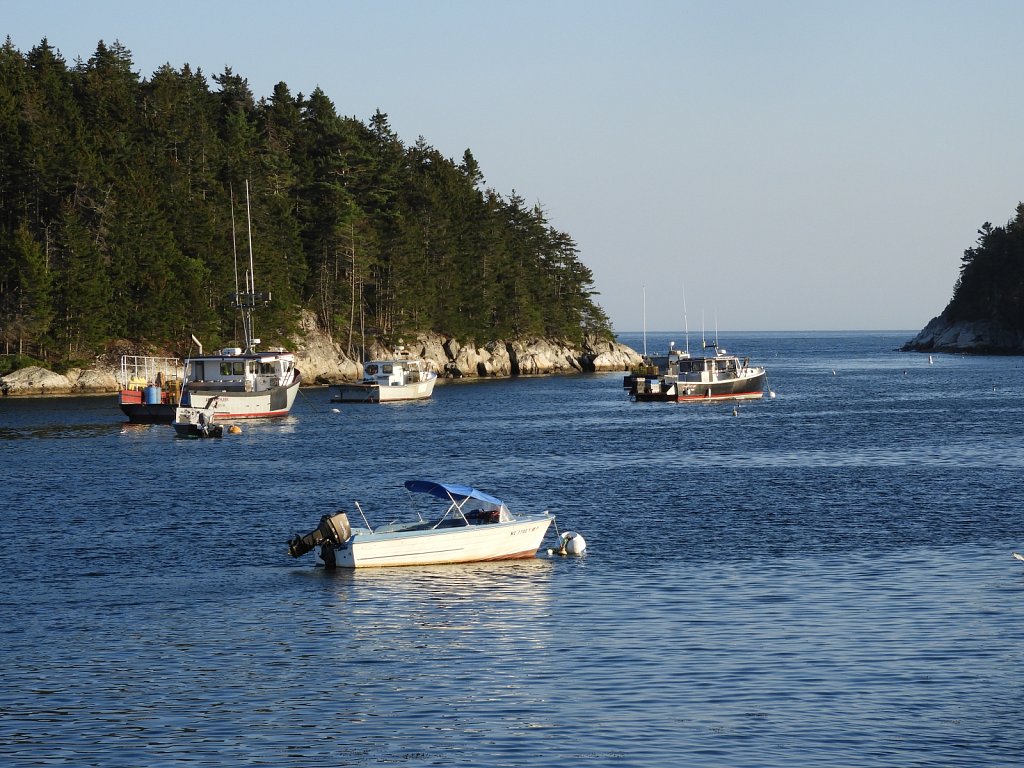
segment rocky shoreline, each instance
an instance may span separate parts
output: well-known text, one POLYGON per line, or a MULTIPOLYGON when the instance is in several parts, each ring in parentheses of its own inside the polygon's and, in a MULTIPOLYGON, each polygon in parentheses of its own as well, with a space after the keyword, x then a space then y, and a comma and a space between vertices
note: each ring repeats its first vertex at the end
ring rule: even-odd
MULTIPOLYGON (((490 342, 482 346, 460 343, 457 339, 439 334, 427 333, 403 340, 404 349, 412 356, 431 361, 443 378, 482 378, 626 370, 641 362, 641 356, 626 345, 589 337, 579 347, 554 339, 529 339, 490 342)), ((19 396, 40 396, 101 393, 116 393, 119 388, 117 380, 118 369, 107 363, 88 369, 71 369, 65 375, 37 367, 24 368, 0 378, 0 395, 19 396)), ((303 385, 323 385, 358 380, 361 375, 361 365, 342 351, 341 345, 317 330, 309 316, 303 318, 302 334, 292 340, 303 385)), ((367 346, 364 359, 390 358, 395 351, 375 341, 367 346)))
POLYGON ((930 321, 916 336, 901 347, 901 351, 906 351, 972 354, 1008 355, 1024 354, 1024 338, 1018 333, 990 321, 952 321, 943 313, 930 321))

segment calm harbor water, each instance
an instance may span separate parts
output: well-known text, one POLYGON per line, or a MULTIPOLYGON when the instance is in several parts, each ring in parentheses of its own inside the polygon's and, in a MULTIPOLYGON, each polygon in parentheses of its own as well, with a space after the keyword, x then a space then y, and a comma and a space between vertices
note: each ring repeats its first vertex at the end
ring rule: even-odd
MULTIPOLYGON (((429 403, 332 408, 326 388, 303 390, 291 417, 242 424, 243 434, 210 441, 177 440, 169 426, 128 426, 111 398, 0 399, 0 688, 0 764, 14 766, 549 766, 1009 766, 1024 763, 1024 570, 1009 552, 1024 548, 1021 473, 1024 463, 1024 359, 903 354, 893 351, 913 333, 722 334, 722 346, 766 365, 776 398, 740 405, 631 404, 618 373, 443 384, 429 403), (586 557, 335 574, 286 556, 286 538, 314 527, 322 513, 361 503, 372 523, 385 522, 408 501, 401 482, 414 476, 468 483, 504 498, 513 511, 552 510, 561 530, 578 529, 590 543, 586 557)), ((664 348, 670 337, 649 333, 648 349, 664 348)))

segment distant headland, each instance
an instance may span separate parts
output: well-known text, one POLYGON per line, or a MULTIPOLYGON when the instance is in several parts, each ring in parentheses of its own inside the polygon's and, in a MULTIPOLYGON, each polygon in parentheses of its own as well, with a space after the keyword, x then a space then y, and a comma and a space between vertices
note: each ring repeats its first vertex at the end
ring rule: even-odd
POLYGON ((1019 203, 1014 218, 1003 228, 987 222, 979 230, 976 246, 965 251, 952 299, 941 314, 931 320, 923 330, 901 348, 905 351, 1024 355, 1024 204, 1019 203))

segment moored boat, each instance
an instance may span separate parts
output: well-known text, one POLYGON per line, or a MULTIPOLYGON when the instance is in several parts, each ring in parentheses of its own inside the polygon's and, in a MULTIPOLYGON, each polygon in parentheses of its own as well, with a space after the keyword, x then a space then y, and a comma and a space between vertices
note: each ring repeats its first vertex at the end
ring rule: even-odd
POLYGON ((172 423, 180 399, 183 376, 183 364, 179 358, 126 355, 121 357, 121 364, 117 379, 119 385, 118 404, 131 423, 172 423))
POLYGON ((335 384, 331 388, 331 402, 342 403, 374 403, 424 399, 431 397, 438 376, 430 361, 411 357, 405 349, 399 348, 392 359, 369 361, 363 365, 363 376, 360 382, 335 384))
POLYGON ((411 480, 404 483, 407 490, 445 500, 447 504, 444 513, 427 519, 417 513, 417 519, 410 522, 396 522, 372 528, 363 515, 364 527, 353 527, 346 513, 342 511, 322 516, 319 526, 306 535, 293 537, 289 542, 289 553, 295 558, 317 549, 318 562, 328 567, 354 568, 462 563, 534 557, 554 517, 546 511, 540 514, 513 516, 502 500, 469 486, 421 480, 411 480))
MULTIPOLYGON (((302 381, 294 355, 280 348, 257 352, 260 339, 254 336, 252 313, 258 304, 267 305, 271 299, 270 293, 255 292, 255 285, 250 223, 249 230, 249 268, 244 278, 246 290, 233 295, 233 304, 240 314, 245 347, 228 347, 204 356, 199 340, 192 336, 199 349, 199 355, 190 355, 186 361, 181 398, 181 406, 199 409, 213 408, 218 418, 250 418, 288 415, 302 381)), ((238 282, 236 259, 236 286, 238 282)))
POLYGON ((175 416, 172 425, 177 435, 184 437, 194 437, 198 438, 223 437, 223 426, 216 423, 216 413, 214 405, 203 408, 199 408, 184 406, 178 407, 175 412, 175 416))
POLYGON ((758 399, 763 397, 767 375, 764 367, 750 365, 749 358, 740 359, 714 344, 705 344, 703 348, 714 352, 692 357, 688 351, 676 349, 673 342, 666 354, 645 356, 643 364, 624 378, 623 386, 628 389, 630 397, 639 402, 705 402, 758 399))
POLYGON ((212 354, 191 356, 186 360, 181 405, 202 409, 213 406, 219 418, 249 418, 287 415, 293 405, 301 380, 294 355, 281 349, 258 351, 253 347, 259 339, 249 339, 245 350, 238 348, 225 348, 212 354))

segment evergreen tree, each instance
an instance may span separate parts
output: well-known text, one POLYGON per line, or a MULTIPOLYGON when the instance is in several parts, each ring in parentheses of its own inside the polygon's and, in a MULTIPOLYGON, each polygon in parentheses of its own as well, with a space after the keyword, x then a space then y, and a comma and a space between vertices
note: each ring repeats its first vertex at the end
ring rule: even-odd
POLYGON ((57 326, 53 333, 55 341, 72 360, 85 358, 102 348, 111 335, 109 304, 111 292, 104 256, 98 247, 89 228, 75 209, 69 207, 62 218, 58 235, 58 277, 55 287, 61 312, 57 326))
MULTIPOLYGON (((256 317, 263 343, 283 343, 294 328, 299 305, 314 309, 321 328, 343 340, 352 354, 368 334, 388 338, 429 329, 481 342, 500 337, 543 335, 577 339, 585 332, 609 333, 607 318, 594 301, 593 280, 571 237, 550 227, 540 206, 528 207, 517 193, 507 200, 484 186, 483 171, 468 148, 458 163, 444 157, 422 137, 407 148, 380 109, 366 122, 341 115, 319 87, 306 99, 279 82, 270 97, 256 102, 246 80, 228 68, 213 78, 214 91, 200 70, 162 66, 147 80, 139 78, 127 47, 100 41, 91 57, 70 67, 45 39, 23 56, 8 40, 0 49, 0 335, 7 344, 79 359, 100 352, 111 336, 162 347, 179 343, 194 332, 211 345, 242 339, 231 295, 251 285, 274 298, 256 317), (248 275, 250 224, 255 275, 248 275)), ((983 245, 994 250, 1000 235, 993 231, 983 245)))
POLYGON ((19 354, 28 352, 41 353, 44 349, 45 335, 49 329, 53 318, 53 308, 51 295, 52 280, 42 248, 29 231, 27 224, 23 223, 17 229, 9 246, 9 256, 4 260, 11 265, 5 284, 4 303, 2 309, 4 342, 6 348, 14 347, 19 354))

